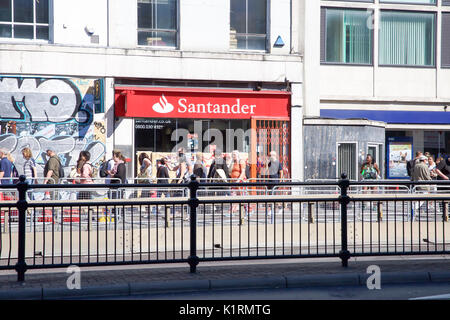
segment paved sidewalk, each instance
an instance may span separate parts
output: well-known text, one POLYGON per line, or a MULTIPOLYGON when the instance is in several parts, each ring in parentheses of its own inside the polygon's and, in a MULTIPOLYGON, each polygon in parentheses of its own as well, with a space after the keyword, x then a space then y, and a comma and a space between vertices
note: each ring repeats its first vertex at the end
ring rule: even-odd
POLYGON ((68 290, 67 283, 70 274, 64 269, 30 270, 25 274, 25 283, 18 283, 15 271, 0 271, 0 299, 54 299, 95 296, 133 295, 162 292, 249 288, 273 288, 336 285, 336 286, 353 285, 365 286, 367 278, 372 274, 367 274, 367 266, 376 265, 381 268, 381 283, 430 282, 445 282, 450 284, 450 255, 444 256, 429 256, 413 257, 403 256, 391 257, 351 258, 348 268, 343 268, 339 259, 327 258, 276 260, 206 262, 200 263, 195 274, 190 274, 188 263, 178 264, 122 266, 110 267, 87 267, 81 269, 81 289, 68 290))

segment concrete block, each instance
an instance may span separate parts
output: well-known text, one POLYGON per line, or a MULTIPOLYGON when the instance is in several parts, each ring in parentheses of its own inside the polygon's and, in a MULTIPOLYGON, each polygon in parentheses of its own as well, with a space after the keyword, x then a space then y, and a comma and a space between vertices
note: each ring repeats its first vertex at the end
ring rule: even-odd
POLYGON ((238 289, 247 288, 286 288, 286 278, 282 276, 273 276, 271 277, 262 278, 226 279, 222 279, 210 280, 211 284, 211 289, 230 289, 234 288, 238 289))
POLYGON ((287 288, 304 287, 330 286, 359 285, 359 278, 357 274, 321 274, 319 275, 314 275, 292 276, 287 276, 287 288))
POLYGON ((129 283, 130 291, 130 295, 133 295, 147 293, 163 292, 172 291, 184 291, 207 290, 210 288, 210 284, 208 280, 181 280, 177 281, 160 281, 144 283, 129 283))

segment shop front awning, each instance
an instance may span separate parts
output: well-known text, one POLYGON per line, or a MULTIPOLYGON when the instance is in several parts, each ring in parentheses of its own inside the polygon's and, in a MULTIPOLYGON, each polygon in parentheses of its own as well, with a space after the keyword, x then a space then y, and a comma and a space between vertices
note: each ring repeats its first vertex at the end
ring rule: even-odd
POLYGON ((115 90, 115 116, 131 118, 182 118, 215 119, 238 119, 267 118, 288 118, 290 114, 290 92, 280 91, 265 91, 213 89, 162 88, 158 87, 133 87, 117 86, 115 90))

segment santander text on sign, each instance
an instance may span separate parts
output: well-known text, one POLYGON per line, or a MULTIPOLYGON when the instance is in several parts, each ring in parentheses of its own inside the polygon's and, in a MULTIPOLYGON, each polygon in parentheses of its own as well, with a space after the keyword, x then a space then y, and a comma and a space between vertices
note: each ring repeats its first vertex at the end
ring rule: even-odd
POLYGON ((240 99, 236 99, 236 103, 230 106, 230 104, 214 104, 209 101, 206 105, 202 103, 195 104, 193 103, 188 103, 187 99, 182 98, 178 100, 179 107, 178 110, 179 113, 185 113, 185 112, 197 114, 203 114, 205 113, 212 114, 210 113, 227 115, 228 114, 255 114, 256 105, 247 105, 245 104, 241 105, 240 99))
POLYGON ((133 91, 129 90, 120 92, 116 89, 116 116, 123 117, 150 118, 206 118, 239 119, 249 119, 253 117, 289 117, 289 109, 290 95, 287 93, 262 93, 256 94, 251 91, 227 91, 223 90, 219 92, 205 90, 196 92, 186 91, 175 92, 168 90, 139 90, 133 88, 133 91), (133 92, 131 95, 126 92, 133 92))

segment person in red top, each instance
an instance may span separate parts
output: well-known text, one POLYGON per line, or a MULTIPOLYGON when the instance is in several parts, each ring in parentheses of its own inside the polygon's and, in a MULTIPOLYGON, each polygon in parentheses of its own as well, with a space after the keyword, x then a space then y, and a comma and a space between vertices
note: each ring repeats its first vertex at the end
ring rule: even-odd
POLYGON ((241 159, 240 158, 239 151, 235 150, 232 153, 232 158, 229 170, 230 174, 230 178, 232 179, 232 182, 242 182, 246 179, 245 172, 245 162, 241 159))

